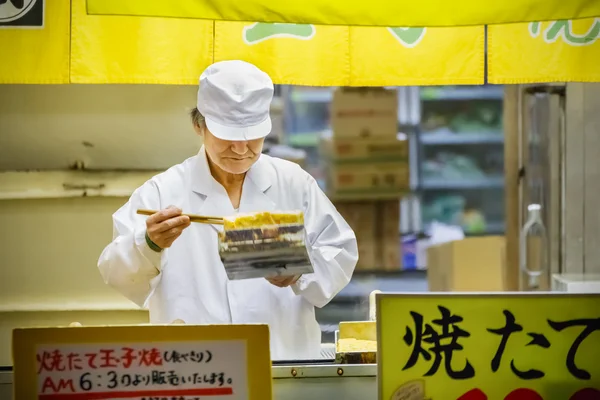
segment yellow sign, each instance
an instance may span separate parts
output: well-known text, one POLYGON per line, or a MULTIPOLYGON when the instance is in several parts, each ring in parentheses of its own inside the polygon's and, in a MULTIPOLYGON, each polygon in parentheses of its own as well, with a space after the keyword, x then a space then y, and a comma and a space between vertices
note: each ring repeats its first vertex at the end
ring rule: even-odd
POLYGON ((264 400, 272 398, 271 366, 268 325, 236 325, 212 326, 129 326, 19 329, 13 331, 14 385, 15 399, 66 400, 181 398, 226 398, 232 400, 264 400))
POLYGON ((448 400, 580 400, 600 398, 600 294, 581 295, 569 294, 381 294, 377 296, 378 336, 378 370, 379 400, 417 399, 448 400))
POLYGON ((478 84, 484 83, 484 27, 443 28, 369 28, 324 26, 278 23, 215 22, 214 61, 234 59, 241 59, 255 64, 268 73, 276 83, 318 86, 373 86, 406 85, 478 84))
POLYGON ((41 0, 21 1, 22 7, 18 8, 10 1, 0 2, 0 84, 22 83, 31 84, 57 84, 69 82, 70 9, 70 0, 52 0, 47 4, 41 0))
POLYGON ((405 26, 417 27, 424 26, 455 26, 496 24, 545 20, 593 17, 600 16, 600 3, 596 0, 547 0, 542 4, 537 0, 497 0, 489 2, 483 2, 479 0, 423 0, 419 1, 409 0, 390 1, 386 0, 308 0, 300 1, 260 0, 245 0, 242 7, 238 0, 188 0, 166 1, 130 0, 87 0, 88 10, 91 14, 127 15, 192 18, 231 21, 250 21, 328 25, 369 26, 390 27, 405 26))
POLYGON ((488 64, 489 82, 499 84, 575 81, 582 82, 600 82, 600 17, 591 19, 538 22, 493 26, 489 26, 488 49, 489 59, 488 64))
POLYGON ((197 85, 200 74, 213 60, 212 38, 213 34, 213 22, 193 19, 147 18, 134 16, 112 17, 87 15, 85 0, 72 0, 72 17, 71 82, 76 83, 124 83, 147 84, 182 84, 197 85))

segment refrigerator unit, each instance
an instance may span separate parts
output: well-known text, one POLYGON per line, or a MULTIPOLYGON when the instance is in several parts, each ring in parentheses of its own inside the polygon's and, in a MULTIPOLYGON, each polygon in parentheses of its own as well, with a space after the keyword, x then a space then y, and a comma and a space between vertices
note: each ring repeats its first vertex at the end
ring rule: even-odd
POLYGON ((584 282, 597 281, 600 271, 600 213, 597 206, 600 202, 600 164, 598 157, 600 153, 600 83, 568 83, 564 84, 518 85, 507 86, 505 90, 505 116, 506 220, 507 224, 506 247, 507 290, 544 291, 562 287, 564 282, 584 282))

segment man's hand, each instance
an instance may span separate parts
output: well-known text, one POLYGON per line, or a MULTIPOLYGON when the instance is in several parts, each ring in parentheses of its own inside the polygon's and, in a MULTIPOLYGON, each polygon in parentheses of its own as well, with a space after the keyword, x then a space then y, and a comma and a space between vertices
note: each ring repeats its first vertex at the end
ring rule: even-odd
POLYGON ((268 281, 275 286, 282 288, 287 287, 297 282, 301 275, 296 275, 298 276, 284 277, 280 277, 266 278, 267 282, 268 281))
POLYGON ((181 216, 182 211, 174 206, 169 206, 169 207, 150 216, 146 221, 148 238, 155 244, 162 249, 169 248, 172 244, 190 224, 190 220, 188 216, 181 216))

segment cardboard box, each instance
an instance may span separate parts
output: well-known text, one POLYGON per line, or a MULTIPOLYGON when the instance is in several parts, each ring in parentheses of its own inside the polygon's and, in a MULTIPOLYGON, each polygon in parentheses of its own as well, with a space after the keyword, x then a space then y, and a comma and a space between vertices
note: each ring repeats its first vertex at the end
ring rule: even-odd
POLYGON ((336 204, 336 208, 353 230, 357 238, 357 243, 359 255, 359 260, 356 268, 362 270, 376 268, 377 260, 377 248, 375 243, 376 231, 375 232, 376 224, 375 207, 373 202, 343 202, 336 204))
POLYGON ((381 110, 397 112, 398 108, 398 91, 395 89, 389 89, 378 87, 339 87, 334 90, 331 106, 331 112, 332 118, 337 117, 339 113, 357 110, 381 110))
POLYGON ((334 137, 347 138, 367 138, 380 137, 395 138, 398 131, 398 95, 396 90, 390 90, 382 88, 338 88, 334 93, 331 108, 331 118, 330 122, 334 137))
POLYGON ((375 220, 376 216, 375 214, 376 210, 374 202, 364 201, 366 202, 340 202, 335 204, 338 211, 352 228, 354 230, 368 237, 374 237, 375 233, 375 220))
POLYGON ((377 208, 378 218, 381 223, 380 233, 385 238, 393 237, 395 241, 399 238, 400 222, 400 200, 392 200, 390 201, 382 201, 377 203, 377 208))
POLYGON ((387 201, 345 202, 336 202, 336 208, 353 230, 356 236, 359 255, 359 260, 357 264, 357 270, 399 270, 401 263, 400 258, 399 215, 399 199, 387 201))
POLYGON ((376 231, 380 245, 380 255, 379 266, 384 270, 388 271, 401 269, 401 259, 400 220, 400 204, 399 200, 385 201, 377 202, 377 224, 376 231))
POLYGON ((408 162, 402 161, 388 162, 335 163, 329 166, 327 181, 327 190, 330 195, 357 194, 365 193, 371 196, 375 193, 390 194, 397 194, 399 197, 409 189, 409 169, 408 162))
POLYGON ((505 287, 503 271, 503 261, 505 242, 504 236, 488 236, 484 237, 473 237, 429 247, 427 251, 427 271, 429 290, 441 292, 448 291, 503 291, 505 287))
POLYGON ((382 137, 387 138, 394 138, 397 134, 398 129, 397 122, 394 118, 365 117, 361 118, 350 118, 350 117, 331 121, 332 130, 334 137, 339 138, 361 139, 382 137))
POLYGON ((380 254, 381 254, 379 264, 381 268, 385 271, 398 271, 402 269, 401 252, 401 242, 399 237, 396 239, 390 238, 386 238, 382 243, 382 248, 380 254))
POLYGON ((321 140, 319 148, 321 157, 331 162, 346 161, 362 161, 367 159, 375 161, 404 161, 408 160, 409 154, 409 147, 408 140, 399 140, 396 138, 388 139, 384 138, 380 139, 357 139, 335 138, 325 138, 321 140))
POLYGON ((379 265, 378 248, 377 244, 370 238, 366 238, 363 236, 358 235, 357 239, 359 260, 358 261, 356 267, 357 270, 365 271, 370 270, 378 270, 380 269, 379 265))

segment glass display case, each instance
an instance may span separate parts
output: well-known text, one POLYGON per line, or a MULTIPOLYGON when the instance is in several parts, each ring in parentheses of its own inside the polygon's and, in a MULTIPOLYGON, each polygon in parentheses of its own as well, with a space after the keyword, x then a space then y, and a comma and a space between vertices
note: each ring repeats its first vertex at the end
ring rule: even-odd
POLYGON ((282 86, 281 93, 285 103, 284 112, 284 120, 285 144, 304 150, 307 155, 305 168, 319 183, 323 183, 324 179, 322 165, 319 160, 318 146, 321 135, 330 128, 330 104, 334 88, 328 87, 282 86))
MULTIPOLYGON (((412 231, 427 231, 429 224, 434 221, 461 226, 467 235, 503 234, 504 230, 504 139, 502 123, 503 103, 503 87, 496 85, 458 86, 398 88, 399 98, 399 131, 410 136, 411 181, 418 204, 406 204, 401 231, 405 233, 412 231)), ((284 143, 302 149, 307 153, 306 169, 320 182, 324 180, 323 167, 319 160, 318 141, 323 132, 329 130, 329 108, 334 88, 291 86, 282 86, 281 95, 284 100, 284 143)))
POLYGON ((503 110, 503 88, 499 86, 426 87, 420 89, 421 109, 421 121, 419 139, 418 167, 419 171, 418 190, 420 194, 423 225, 425 229, 432 221, 461 226, 467 235, 490 234, 502 234, 504 230, 504 168, 502 116, 503 110))
MULTIPOLYGON (((499 86, 447 87, 398 87, 398 134, 409 137, 410 177, 412 192, 402 199, 398 237, 404 260, 408 254, 403 243, 423 237, 432 221, 462 226, 466 235, 485 234, 502 234, 504 230, 503 130, 502 126, 503 88, 499 86)), ((393 291, 427 291, 426 272, 416 269, 424 267, 416 264, 410 266, 404 261, 402 268, 396 271, 356 270, 351 283, 326 306, 315 311, 321 327, 324 343, 332 343, 339 321, 368 320, 368 296, 372 290, 393 291)), ((334 88, 322 88, 295 86, 285 86, 280 89, 284 105, 284 122, 282 142, 290 146, 304 150, 308 154, 305 169, 321 182, 325 179, 325 173, 319 152, 319 142, 323 133, 330 130, 330 107, 334 88)))

